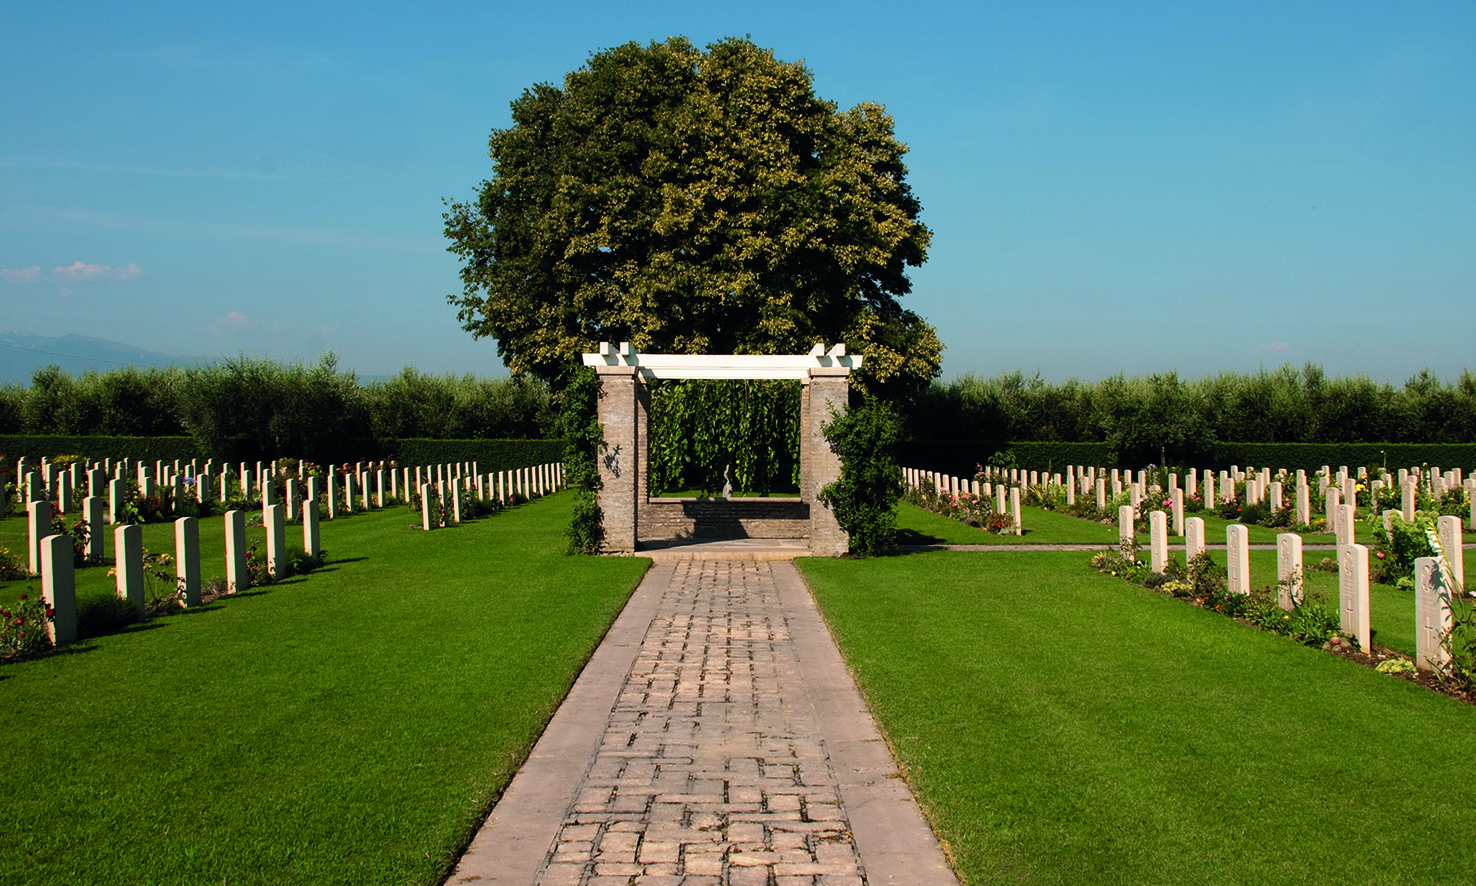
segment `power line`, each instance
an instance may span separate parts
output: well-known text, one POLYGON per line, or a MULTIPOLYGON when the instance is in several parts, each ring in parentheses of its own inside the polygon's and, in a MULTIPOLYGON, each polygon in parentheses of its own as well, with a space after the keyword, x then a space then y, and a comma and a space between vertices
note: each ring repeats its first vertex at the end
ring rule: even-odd
POLYGON ((0 342, 0 347, 6 347, 57 356, 69 357, 74 359, 91 360, 110 363, 121 366, 131 366, 135 364, 128 362, 123 362, 97 357, 91 357, 79 355, 63 353, 0 342))

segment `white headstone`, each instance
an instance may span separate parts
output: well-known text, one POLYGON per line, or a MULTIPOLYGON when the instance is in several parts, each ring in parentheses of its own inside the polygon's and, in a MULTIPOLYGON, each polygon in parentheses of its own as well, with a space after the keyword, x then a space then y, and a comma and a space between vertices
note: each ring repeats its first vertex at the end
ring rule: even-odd
POLYGON ((429 531, 437 527, 437 520, 434 516, 434 508, 432 496, 432 488, 428 482, 420 485, 420 492, 422 511, 422 530, 429 531))
POLYGON ((1442 552, 1455 588, 1464 588, 1464 567, 1463 536, 1460 518, 1452 516, 1440 516, 1437 522, 1437 532, 1442 548, 1442 552))
POLYGON ((108 509, 105 520, 110 524, 117 524, 118 516, 126 498, 126 481, 120 478, 108 481, 108 509))
POLYGON ((1335 528, 1337 544, 1344 545, 1354 543, 1356 522, 1353 505, 1342 504, 1337 506, 1337 523, 1335 528))
POLYGON ((224 516, 226 581, 228 593, 234 594, 247 589, 250 583, 247 558, 248 548, 246 536, 244 512, 239 510, 227 510, 224 516))
POLYGON ((1149 513, 1150 535, 1150 568, 1152 572, 1162 573, 1167 569, 1168 553, 1168 537, 1167 516, 1164 511, 1154 510, 1149 513))
POLYGON ((29 502, 27 511, 28 549, 28 571, 33 575, 41 573, 42 540, 52 535, 52 509, 50 503, 44 500, 29 502))
POLYGON ((1186 518, 1185 525, 1186 553, 1186 564, 1205 551, 1205 527, 1204 520, 1199 517, 1186 518))
POLYGON ((1176 488, 1171 491, 1171 528, 1173 536, 1184 536, 1184 490, 1176 488))
POLYGON ((1010 508, 1013 521, 1013 530, 1015 536, 1023 536, 1023 519, 1020 498, 1020 487, 1012 487, 1010 491, 1010 508))
POLYGON ((88 539, 85 550, 85 557, 91 561, 99 561, 105 556, 104 531, 106 502, 101 496, 91 495, 83 500, 82 515, 88 526, 88 539))
POLYGON ((303 530, 304 552, 310 556, 319 556, 321 552, 321 533, 319 523, 319 513, 315 501, 308 500, 303 502, 301 513, 303 530))
POLYGON ((1454 590, 1440 558, 1426 557, 1415 560, 1415 576, 1417 603, 1416 650, 1416 667, 1425 671, 1443 671, 1450 658, 1450 654, 1441 641, 1451 629, 1453 621, 1450 603, 1454 590))
POLYGON ((146 588, 143 564, 142 528, 136 525, 119 525, 114 530, 115 568, 115 589, 118 597, 130 602, 138 613, 142 613, 146 605, 146 588))
POLYGON ((1124 547, 1131 547, 1136 550, 1136 537, 1134 523, 1135 509, 1130 505, 1120 505, 1118 511, 1119 533, 1119 544, 1124 547))
POLYGON ((1248 528, 1242 524, 1232 524, 1227 527, 1227 591, 1233 594, 1248 594, 1250 589, 1248 536, 1248 528))
POLYGON ((201 569, 198 519, 193 517, 180 517, 175 522, 176 574, 180 588, 184 595, 184 605, 188 607, 201 605, 201 569))
POLYGON ((275 504, 266 509, 264 522, 266 531, 267 565, 268 573, 274 578, 280 579, 285 576, 287 563, 286 559, 287 553, 285 545, 284 510, 282 505, 275 504))
POLYGON ((1367 547, 1359 544, 1351 544, 1338 546, 1340 602, 1340 631, 1346 636, 1350 636, 1357 641, 1361 650, 1367 653, 1371 651, 1371 634, 1367 547))
POLYGON ((1278 600, 1280 607, 1289 611, 1302 602, 1303 596, 1303 541, 1300 535, 1293 533, 1282 533, 1277 535, 1278 543, 1278 581, 1279 591, 1278 600))
POLYGON ((46 604, 53 609, 53 619, 46 624, 46 632, 56 647, 76 641, 77 636, 77 614, 74 567, 74 549, 72 539, 69 535, 49 535, 40 542, 40 570, 43 598, 46 604))

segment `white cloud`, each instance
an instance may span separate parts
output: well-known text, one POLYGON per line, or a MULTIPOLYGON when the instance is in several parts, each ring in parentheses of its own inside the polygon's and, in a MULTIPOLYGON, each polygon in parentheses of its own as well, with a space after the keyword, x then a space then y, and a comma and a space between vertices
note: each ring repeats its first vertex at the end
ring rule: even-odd
POLYGON ((264 328, 274 331, 280 331, 292 328, 290 323, 279 320, 262 320, 232 309, 224 315, 206 321, 204 325, 207 331, 214 334, 231 333, 248 333, 253 334, 258 330, 264 328))
POLYGON ((33 282, 39 278, 40 272, 39 266, 31 266, 31 267, 20 269, 0 269, 0 280, 8 282, 13 282, 26 283, 33 282))
POLYGON ((1274 342, 1270 343, 1258 345, 1252 349, 1258 352, 1268 351, 1277 352, 1285 352, 1290 350, 1290 345, 1285 342, 1274 342))
POLYGON ((89 264, 78 261, 69 266, 52 268, 52 275, 54 279, 74 281, 102 280, 109 281, 118 281, 132 279, 141 275, 141 270, 137 265, 132 263, 120 268, 115 268, 102 264, 89 264))

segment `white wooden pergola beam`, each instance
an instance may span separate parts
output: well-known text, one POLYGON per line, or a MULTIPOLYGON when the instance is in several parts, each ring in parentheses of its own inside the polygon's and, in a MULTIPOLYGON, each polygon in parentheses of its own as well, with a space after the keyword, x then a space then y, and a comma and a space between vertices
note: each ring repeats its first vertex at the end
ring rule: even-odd
POLYGON ((827 351, 822 344, 816 344, 808 355, 695 355, 638 353, 626 342, 617 347, 609 343, 601 343, 599 352, 583 354, 583 365, 595 367, 610 366, 626 366, 636 368, 644 379, 805 379, 817 368, 853 370, 861 367, 863 359, 861 355, 846 355, 844 343, 835 345, 827 351))

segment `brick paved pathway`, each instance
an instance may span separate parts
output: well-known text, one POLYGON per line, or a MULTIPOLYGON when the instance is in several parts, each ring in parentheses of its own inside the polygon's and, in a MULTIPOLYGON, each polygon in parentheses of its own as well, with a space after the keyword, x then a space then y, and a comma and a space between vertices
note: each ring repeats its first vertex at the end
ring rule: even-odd
POLYGON ((450 878, 449 883, 510 883, 573 886, 645 884, 804 886, 899 883, 957 885, 922 818, 792 563, 755 560, 676 560, 654 565, 529 759, 450 878))

